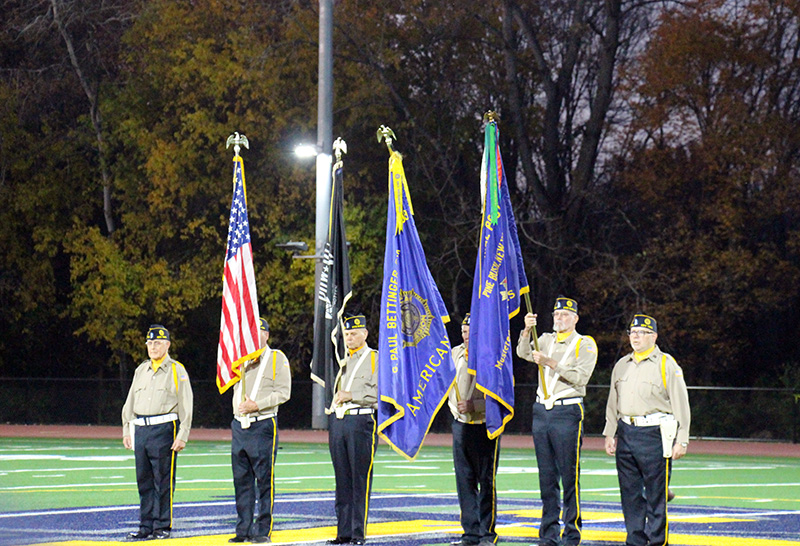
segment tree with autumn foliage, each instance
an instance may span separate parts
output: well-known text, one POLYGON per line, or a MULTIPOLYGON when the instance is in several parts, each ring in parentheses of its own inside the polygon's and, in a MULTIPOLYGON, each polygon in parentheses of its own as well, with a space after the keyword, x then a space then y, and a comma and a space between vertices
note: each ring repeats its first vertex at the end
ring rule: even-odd
POLYGON ((636 114, 627 129, 627 146, 622 150, 618 172, 608 195, 617 233, 601 247, 608 257, 579 276, 605 308, 627 310, 646 309, 662 320, 667 347, 680 356, 692 383, 774 386, 785 373, 798 366, 782 345, 798 334, 798 277, 800 273, 800 186, 798 177, 800 106, 800 14, 797 3, 756 1, 735 5, 714 0, 693 2, 663 13, 651 44, 641 53, 626 94, 636 114))
MULTIPOLYGON (((597 337, 601 351, 595 381, 601 382, 619 352, 628 350, 622 334, 633 312, 646 311, 658 317, 664 331, 658 342, 684 363, 690 383, 792 384, 793 361, 781 353, 781 342, 798 331, 798 117, 800 113, 797 2, 699 0, 655 3, 636 0, 457 3, 440 0, 401 0, 391 3, 339 0, 334 13, 334 136, 345 138, 345 213, 357 307, 374 318, 378 316, 387 186, 387 155, 374 136, 379 124, 393 127, 404 161, 419 230, 430 268, 454 319, 468 311, 480 218, 479 172, 484 111, 499 112, 502 149, 535 307, 545 328, 553 298, 561 292, 581 300, 583 330, 597 337)), ((252 147, 243 152, 261 308, 292 362, 302 370, 310 358, 313 316, 313 262, 293 259, 274 243, 313 239, 314 171, 291 156, 293 145, 315 134, 319 14, 313 1, 246 3, 223 0, 123 2, 75 0, 8 1, 0 29, 0 295, 0 367, 7 374, 128 375, 127 369, 142 356, 142 335, 151 320, 173 329, 175 355, 197 369, 193 376, 213 378, 219 320, 222 264, 231 194, 231 153, 223 144, 234 130, 247 135, 252 147), (25 353, 29 362, 22 370, 14 356, 25 353)), ((518 382, 531 378, 520 368, 518 382)))

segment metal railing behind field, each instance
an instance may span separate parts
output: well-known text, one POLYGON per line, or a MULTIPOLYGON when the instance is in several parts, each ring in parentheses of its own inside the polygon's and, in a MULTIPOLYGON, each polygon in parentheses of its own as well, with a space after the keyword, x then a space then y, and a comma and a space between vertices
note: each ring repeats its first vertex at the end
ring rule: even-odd
MULTIPOLYGON (((88 378, 0 378, 0 422, 15 424, 59 424, 120 425, 120 413, 129 385, 128 381, 88 378)), ((800 393, 791 389, 716 387, 689 386, 689 393, 692 410, 691 436, 695 438, 716 438, 800 442, 800 393)), ((225 428, 230 427, 232 390, 220 396, 213 380, 192 379, 195 404, 194 427, 225 428)), ((292 387, 292 398, 280 408, 279 420, 281 428, 311 429, 311 381, 294 379, 292 387)), ((608 385, 589 385, 585 402, 585 434, 597 436, 603 433, 608 385)), ((531 408, 535 398, 536 384, 516 384, 515 389, 515 418, 506 426, 506 433, 529 434, 531 427, 531 408)), ((431 432, 449 432, 452 419, 444 403, 431 428, 431 432)))

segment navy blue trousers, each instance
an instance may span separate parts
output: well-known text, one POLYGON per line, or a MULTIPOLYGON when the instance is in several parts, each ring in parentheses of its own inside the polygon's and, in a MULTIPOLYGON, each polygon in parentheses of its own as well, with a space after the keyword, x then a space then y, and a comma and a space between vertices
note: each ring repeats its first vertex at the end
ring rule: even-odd
POLYGON ((154 530, 169 530, 172 526, 172 513, 177 453, 171 450, 179 425, 177 421, 157 425, 135 426, 134 447, 137 482, 140 499, 140 530, 150 533, 154 530))
POLYGON ((664 546, 668 545, 667 499, 672 459, 663 457, 660 430, 658 426, 638 427, 618 421, 616 463, 620 488, 622 508, 627 532, 626 546, 664 546))
POLYGON ((243 429, 240 422, 234 418, 231 424, 232 436, 231 457, 237 514, 236 535, 240 537, 270 536, 272 528, 272 513, 274 497, 274 464, 278 446, 277 417, 251 423, 249 428, 243 429), (256 500, 258 504, 258 516, 254 519, 256 500))
POLYGON ((361 415, 348 415, 341 419, 332 414, 329 420, 329 448, 334 469, 336 486, 335 501, 335 509, 338 525, 337 538, 365 539, 369 497, 371 492, 374 456, 377 445, 377 432, 376 413, 361 415))
POLYGON ((541 524, 539 530, 540 544, 547 546, 561 544, 562 532, 559 519, 562 515, 562 499, 561 488, 563 485, 563 544, 571 546, 579 544, 581 540, 582 519, 580 509, 580 453, 583 437, 583 421, 584 415, 583 404, 556 405, 548 411, 542 403, 535 403, 533 407, 532 432, 539 473, 540 492, 543 505, 541 524))
POLYGON ((461 539, 464 544, 477 544, 482 540, 496 541, 498 535, 495 531, 496 519, 496 496, 495 479, 500 448, 499 438, 489 440, 485 424, 467 424, 453 420, 452 428, 453 440, 453 455, 457 490, 460 508, 461 525, 464 531, 461 539))

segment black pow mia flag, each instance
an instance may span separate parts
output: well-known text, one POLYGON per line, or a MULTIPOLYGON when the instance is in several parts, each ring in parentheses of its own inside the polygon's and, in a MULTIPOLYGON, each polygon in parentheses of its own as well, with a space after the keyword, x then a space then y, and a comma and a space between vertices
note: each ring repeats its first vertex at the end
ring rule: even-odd
POLYGON ((327 238, 322 257, 322 269, 319 282, 319 291, 316 303, 315 324, 315 341, 311 366, 311 379, 325 387, 325 407, 329 408, 332 402, 334 383, 339 367, 338 361, 344 359, 346 349, 343 339, 343 324, 342 317, 347 300, 351 297, 352 290, 343 214, 343 199, 342 162, 338 161, 333 168, 332 194, 327 238))

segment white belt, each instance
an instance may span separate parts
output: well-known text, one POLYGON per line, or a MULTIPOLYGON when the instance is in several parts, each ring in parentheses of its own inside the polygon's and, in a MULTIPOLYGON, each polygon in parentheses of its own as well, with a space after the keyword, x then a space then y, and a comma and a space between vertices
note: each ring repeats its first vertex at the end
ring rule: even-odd
POLYGON ((661 422, 675 419, 673 415, 660 412, 655 413, 644 416, 622 416, 620 419, 624 422, 631 425, 639 427, 654 426, 658 426, 661 422))
POLYGON ((371 408, 353 408, 344 411, 344 415, 356 415, 371 414, 375 413, 375 409, 371 408))
POLYGON ((158 415, 152 416, 146 416, 138 417, 131 422, 137 426, 145 426, 156 425, 174 421, 178 420, 178 413, 169 413, 167 414, 158 415))
MULTIPOLYGON (((568 405, 579 404, 583 402, 583 397, 572 397, 568 398, 558 399, 552 402, 554 406, 555 405, 568 405)), ((544 400, 543 402, 537 394, 536 402, 544 404, 544 400)))
POLYGON ((246 421, 252 422, 256 422, 276 417, 277 413, 272 411, 271 413, 256 415, 258 416, 251 416, 247 415, 243 416, 234 416, 235 419, 241 423, 243 423, 246 421))

